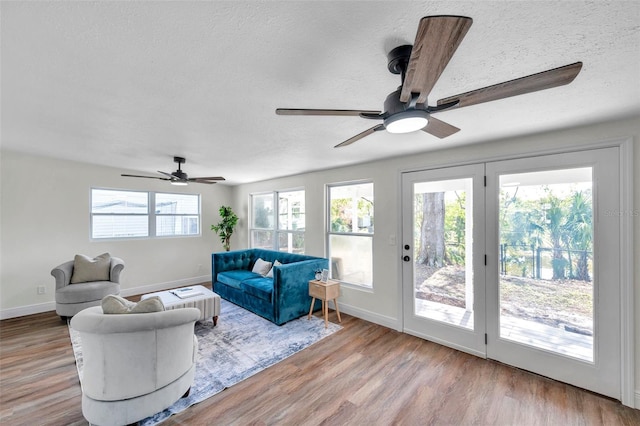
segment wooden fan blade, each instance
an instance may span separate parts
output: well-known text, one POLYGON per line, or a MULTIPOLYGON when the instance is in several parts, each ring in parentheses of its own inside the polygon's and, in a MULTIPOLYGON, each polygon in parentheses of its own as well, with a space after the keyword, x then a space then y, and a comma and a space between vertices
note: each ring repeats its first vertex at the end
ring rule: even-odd
POLYGON ((354 136, 335 146, 333 147, 336 148, 343 147, 351 144, 355 142, 360 139, 372 134, 377 131, 384 130, 385 128, 383 124, 379 124, 377 125, 372 127, 354 136))
POLYGON ((439 105, 455 101, 460 101, 453 109, 506 98, 564 85, 571 83, 579 73, 582 67, 582 61, 571 64, 501 83, 438 100, 437 104, 439 105))
POLYGON ((126 177, 146 178, 152 179, 167 180, 173 180, 167 178, 151 176, 134 175, 128 174, 121 174, 121 176, 126 177))
POLYGON ((445 138, 454 134, 461 130, 454 126, 430 116, 429 116, 428 120, 428 124, 422 130, 441 139, 445 138))
POLYGON ((190 178, 187 180, 200 180, 217 181, 224 181, 225 179, 224 177, 218 176, 216 177, 202 177, 190 178))
POLYGON ((360 114, 381 114, 381 111, 365 110, 347 110, 325 109, 299 109, 280 108, 276 109, 276 115, 296 115, 319 116, 360 116, 360 114))
POLYGON ((399 101, 405 102, 410 101, 412 92, 419 95, 416 103, 426 103, 427 97, 465 36, 472 23, 472 18, 460 16, 433 16, 421 18, 416 37, 411 53, 399 101))

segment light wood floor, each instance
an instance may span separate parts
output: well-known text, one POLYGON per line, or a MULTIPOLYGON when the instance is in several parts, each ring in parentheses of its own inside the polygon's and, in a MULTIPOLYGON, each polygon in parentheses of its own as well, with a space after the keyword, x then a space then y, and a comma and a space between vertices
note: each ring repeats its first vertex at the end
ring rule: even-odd
MULTIPOLYGON (((343 330, 168 420, 162 425, 431 425, 640 425, 640 412, 603 397, 492 361, 485 360, 343 314, 342 319, 343 330)), ((81 414, 81 392, 66 325, 52 312, 0 321, 0 425, 87 425, 81 414)), ((336 321, 335 312, 331 311, 330 320, 336 321)))

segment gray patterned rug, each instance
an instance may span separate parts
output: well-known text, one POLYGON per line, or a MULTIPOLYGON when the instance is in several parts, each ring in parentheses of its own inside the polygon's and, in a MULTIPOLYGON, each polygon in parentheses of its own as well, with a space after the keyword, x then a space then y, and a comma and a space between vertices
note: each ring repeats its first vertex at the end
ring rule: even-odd
MULTIPOLYGON (((195 331, 199 344, 199 351, 194 382, 189 396, 181 399, 166 410, 141 421, 139 425, 148 426, 158 424, 172 415, 180 412, 269 367, 341 329, 340 325, 330 323, 328 328, 324 328, 324 320, 316 316, 309 320, 305 316, 280 326, 274 324, 242 308, 222 299, 221 313, 215 328, 211 321, 196 323, 195 331)), ((79 333, 69 328, 73 348, 79 375, 82 378, 82 349, 79 333)))

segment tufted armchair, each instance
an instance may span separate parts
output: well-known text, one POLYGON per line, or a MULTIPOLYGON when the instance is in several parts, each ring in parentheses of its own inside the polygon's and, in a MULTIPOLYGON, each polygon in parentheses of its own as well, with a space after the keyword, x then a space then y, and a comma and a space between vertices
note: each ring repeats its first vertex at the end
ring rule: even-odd
POLYGON ((194 322, 200 318, 200 311, 196 308, 186 308, 149 313, 103 314, 103 307, 97 306, 81 311, 71 319, 70 326, 79 332, 83 357, 83 367, 80 380, 82 391, 82 413, 91 424, 104 426, 131 424, 164 410, 182 397, 191 388, 195 374, 198 343, 194 331, 194 322))
POLYGON ((108 268, 108 279, 102 279, 95 281, 82 282, 73 284, 71 283, 74 272, 74 260, 66 262, 58 266, 51 271, 51 275, 55 278, 56 289, 55 291, 56 313, 63 318, 73 316, 82 310, 89 307, 100 305, 103 297, 112 294, 118 295, 120 292, 120 274, 125 265, 122 259, 115 257, 110 257, 110 265, 108 268))

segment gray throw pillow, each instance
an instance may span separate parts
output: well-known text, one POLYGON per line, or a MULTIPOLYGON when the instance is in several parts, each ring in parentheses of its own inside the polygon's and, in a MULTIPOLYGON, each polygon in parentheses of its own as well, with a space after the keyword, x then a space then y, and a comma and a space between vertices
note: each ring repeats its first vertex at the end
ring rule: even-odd
POLYGON ((132 302, 118 295, 108 295, 103 298, 101 303, 104 314, 118 314, 143 313, 160 312, 165 310, 164 306, 160 298, 156 296, 143 300, 137 303, 132 302))
POLYGON ((111 257, 109 253, 105 253, 93 258, 83 255, 76 255, 74 259, 74 264, 72 276, 70 282, 72 284, 95 281, 109 281, 110 277, 111 257))

